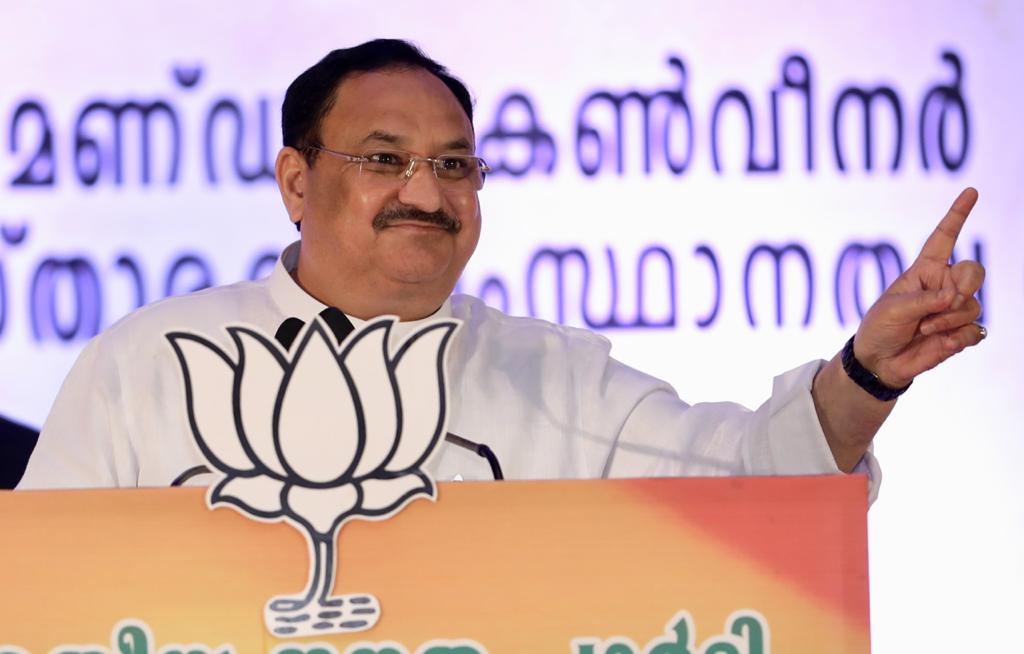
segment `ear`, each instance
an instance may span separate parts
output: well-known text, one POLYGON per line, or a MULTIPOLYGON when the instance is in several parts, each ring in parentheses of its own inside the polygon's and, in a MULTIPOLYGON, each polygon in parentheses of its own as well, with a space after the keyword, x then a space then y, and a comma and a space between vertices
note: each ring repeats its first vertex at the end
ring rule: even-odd
POLYGON ((278 154, 275 165, 275 176, 283 202, 292 222, 297 223, 303 219, 304 204, 304 190, 308 169, 308 165, 302 154, 294 148, 286 146, 282 148, 278 154))

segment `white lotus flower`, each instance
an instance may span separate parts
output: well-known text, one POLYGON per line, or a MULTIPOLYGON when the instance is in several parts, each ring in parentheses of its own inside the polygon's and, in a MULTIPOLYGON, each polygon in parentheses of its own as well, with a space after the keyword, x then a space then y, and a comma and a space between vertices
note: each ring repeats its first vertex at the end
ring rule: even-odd
POLYGON ((209 491, 208 504, 227 504, 260 520, 288 520, 306 533, 314 561, 305 597, 274 599, 267 606, 268 627, 276 634, 325 633, 368 628, 380 614, 373 596, 347 597, 356 619, 346 611, 345 620, 314 630, 292 624, 316 596, 322 612, 338 618, 346 598, 328 598, 333 585, 336 533, 350 517, 384 518, 396 512, 417 496, 435 497, 435 485, 421 468, 445 434, 446 412, 444 353, 458 322, 448 320, 431 323, 412 334, 392 357, 388 350, 392 317, 369 323, 350 335, 339 352, 329 331, 318 318, 305 326, 290 357, 272 339, 253 329, 236 326, 226 328, 238 351, 234 359, 201 335, 179 332, 167 334, 183 370, 189 422, 196 442, 205 459, 224 476, 209 491), (270 615, 275 612, 294 614, 291 618, 270 615))

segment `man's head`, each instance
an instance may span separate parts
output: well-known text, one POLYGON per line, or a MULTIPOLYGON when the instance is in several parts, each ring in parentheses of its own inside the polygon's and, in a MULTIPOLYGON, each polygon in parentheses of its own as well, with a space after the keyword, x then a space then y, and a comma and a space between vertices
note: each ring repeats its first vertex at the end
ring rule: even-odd
MULTIPOLYGON (((463 84, 413 46, 403 41, 378 40, 345 50, 335 50, 296 79, 288 89, 282 111, 284 147, 277 159, 277 179, 292 222, 301 223, 302 241, 296 280, 315 297, 362 319, 389 312, 410 320, 432 313, 450 293, 476 245, 481 224, 476 190, 470 182, 454 180, 448 170, 438 179, 433 162, 417 161, 396 175, 380 174, 380 163, 474 153, 471 97, 463 84), (374 163, 366 162, 366 155, 373 155, 374 163)), ((462 160, 446 160, 445 166, 462 160)))
POLYGON ((334 104, 338 86, 350 75, 392 69, 423 69, 441 80, 456 98, 472 124, 473 114, 472 101, 468 90, 462 82, 448 73, 446 68, 426 55, 410 42, 394 39, 376 39, 351 48, 334 50, 296 78, 287 90, 282 107, 282 129, 283 145, 304 153, 312 165, 318 154, 311 146, 323 146, 320 130, 324 120, 334 104))

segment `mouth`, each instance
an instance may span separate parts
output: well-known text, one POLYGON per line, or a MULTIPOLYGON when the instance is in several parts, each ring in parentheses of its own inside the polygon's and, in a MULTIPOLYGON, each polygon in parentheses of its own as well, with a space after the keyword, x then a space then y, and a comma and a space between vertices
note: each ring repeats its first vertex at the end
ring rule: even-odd
POLYGON ((444 227, 435 223, 412 220, 399 220, 386 223, 382 229, 392 229, 396 228, 425 230, 430 231, 451 231, 444 227))

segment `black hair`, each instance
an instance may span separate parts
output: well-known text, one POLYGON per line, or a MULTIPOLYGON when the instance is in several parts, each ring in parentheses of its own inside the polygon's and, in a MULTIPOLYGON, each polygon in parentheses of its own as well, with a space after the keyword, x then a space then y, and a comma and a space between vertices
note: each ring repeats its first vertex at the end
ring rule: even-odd
POLYGON ((418 47, 407 41, 395 39, 376 39, 351 48, 333 50, 319 61, 296 78, 287 89, 282 107, 282 130, 283 144, 301 151, 310 165, 315 161, 317 152, 312 146, 321 146, 320 137, 322 122, 334 104, 336 88, 351 74, 394 68, 421 68, 438 77, 454 95, 472 123, 472 102, 468 89, 442 65, 425 55, 418 47))

